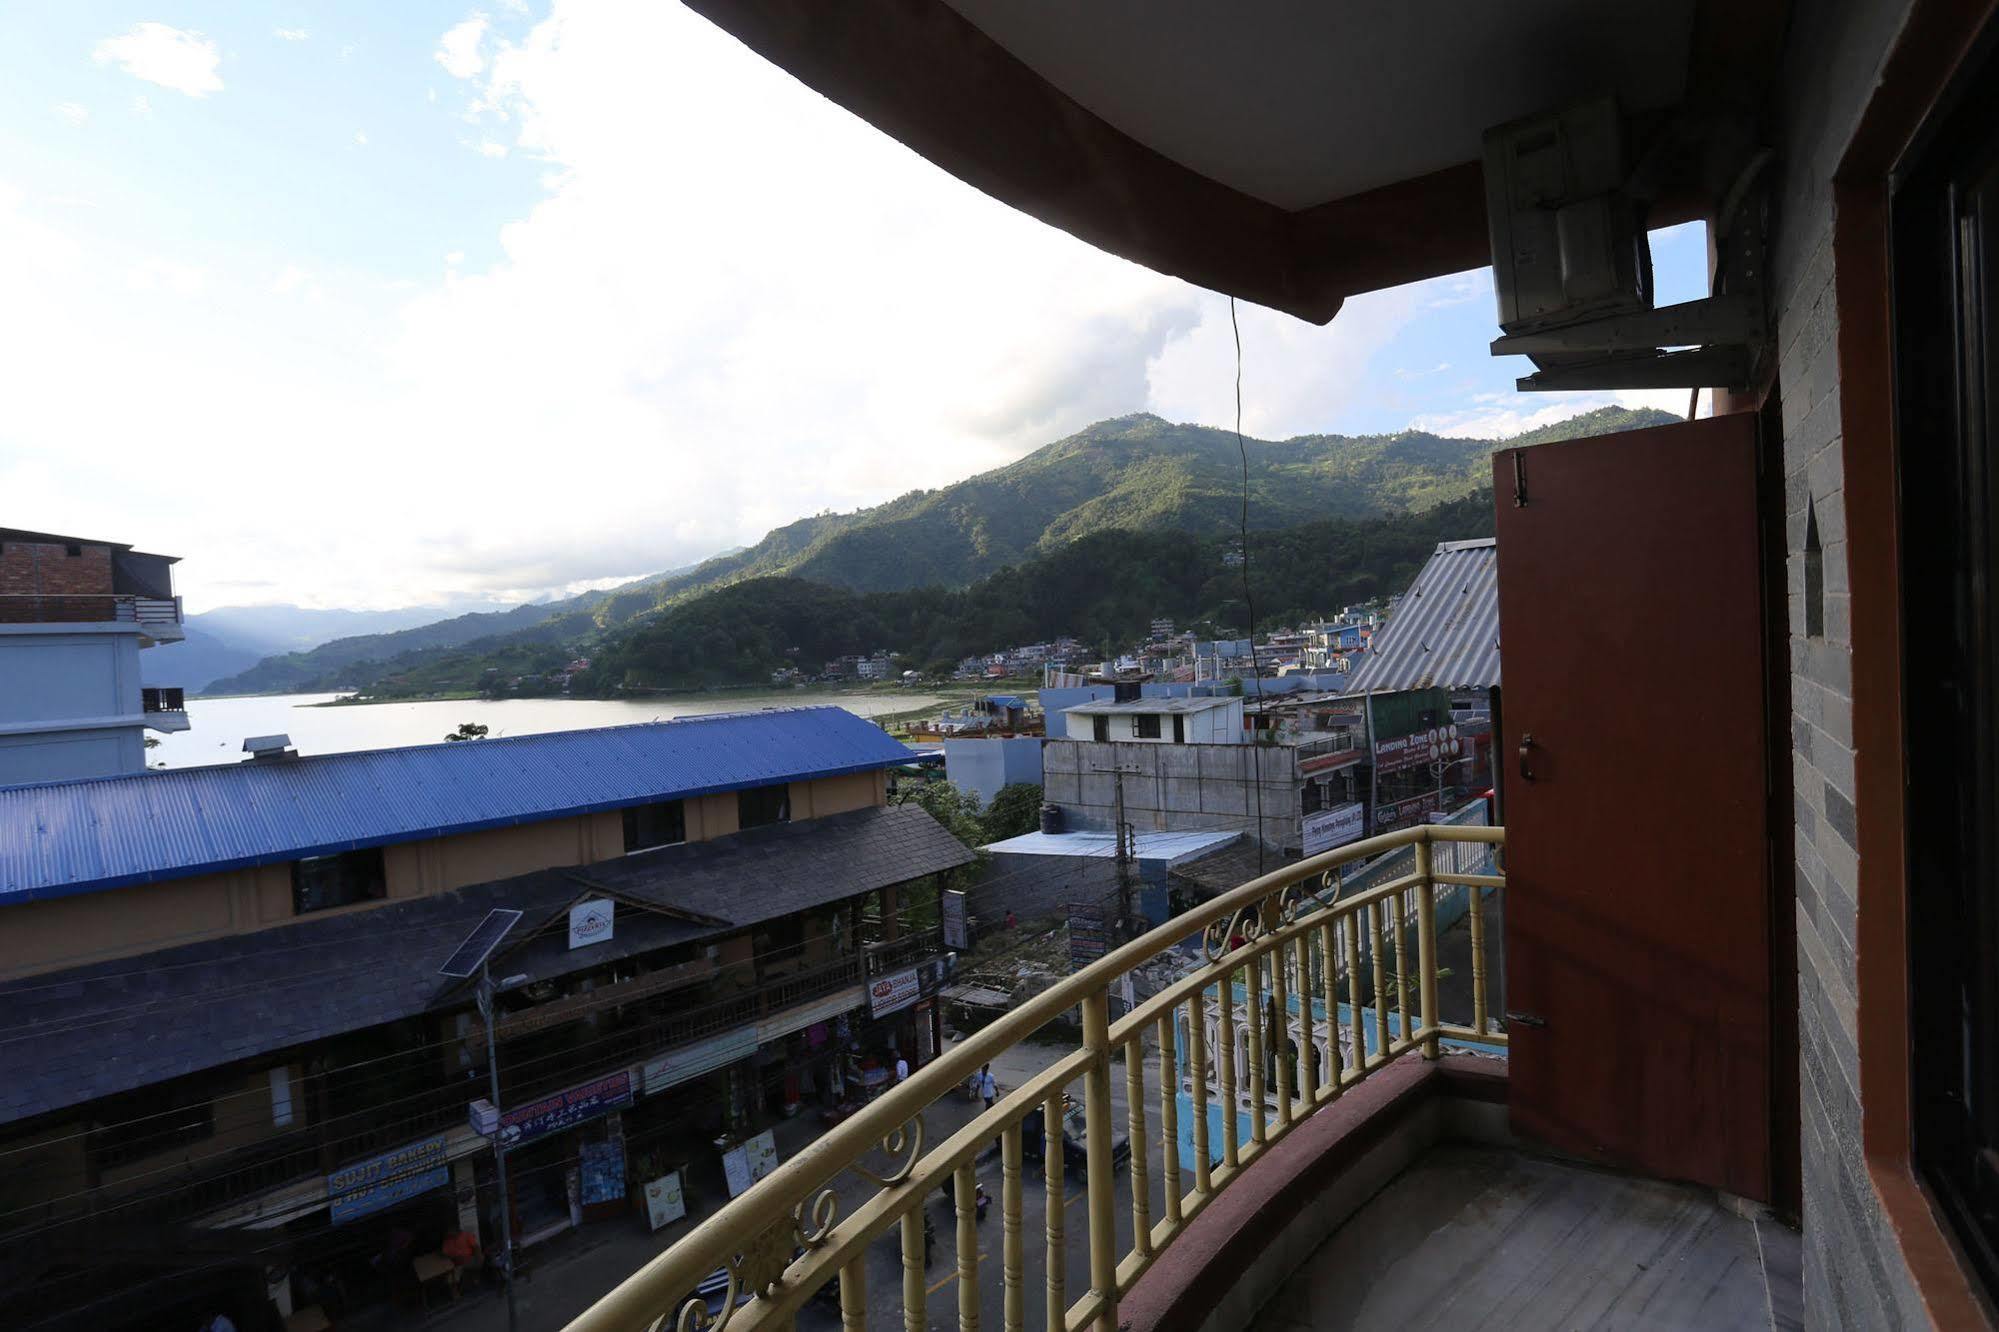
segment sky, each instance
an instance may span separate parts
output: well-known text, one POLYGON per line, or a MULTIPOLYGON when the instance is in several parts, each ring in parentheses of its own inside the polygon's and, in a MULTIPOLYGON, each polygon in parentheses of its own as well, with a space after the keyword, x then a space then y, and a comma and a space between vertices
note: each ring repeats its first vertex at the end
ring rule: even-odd
MULTIPOLYGON (((688 564, 812 512, 850 509, 992 469, 1104 417, 1148 410, 1174 420, 1232 426, 1235 365, 1226 298, 1107 255, 982 195, 791 79, 680 5, 662 0, 498 0, 467 4, 48 3, 0 11, 10 78, 0 85, 0 524, 114 540, 175 555, 189 611, 260 602, 364 608, 547 596, 688 564)), ((1403 430, 1496 437, 1614 401, 1685 410, 1685 392, 1516 395, 1524 363, 1487 355, 1495 319, 1488 273, 1476 272, 1357 297, 1326 327, 1242 305, 1244 431, 1259 437, 1403 430)), ((1697 227, 1653 235, 1661 301, 1699 295, 1706 247, 1697 227)))

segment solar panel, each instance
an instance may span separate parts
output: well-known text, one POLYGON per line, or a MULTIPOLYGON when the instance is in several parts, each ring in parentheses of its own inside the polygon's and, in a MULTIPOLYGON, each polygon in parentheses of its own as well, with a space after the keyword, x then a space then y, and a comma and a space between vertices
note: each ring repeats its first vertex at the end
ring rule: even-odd
POLYGON ((440 974, 448 977, 467 978, 475 973, 524 913, 519 909, 493 909, 459 946, 440 969, 440 974))

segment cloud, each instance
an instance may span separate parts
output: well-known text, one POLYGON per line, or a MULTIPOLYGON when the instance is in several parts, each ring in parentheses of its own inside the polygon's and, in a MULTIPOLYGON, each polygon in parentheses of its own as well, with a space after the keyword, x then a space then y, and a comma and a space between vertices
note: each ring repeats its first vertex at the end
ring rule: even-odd
POLYGON ((471 79, 483 72, 487 63, 481 49, 490 24, 484 14, 475 14, 444 33, 434 54, 436 61, 452 76, 459 79, 471 79))
POLYGON ((353 140, 356 145, 365 146, 369 143, 369 136, 363 131, 356 131, 353 136, 353 140))
POLYGON ((134 97, 132 105, 133 114, 143 117, 149 117, 153 115, 153 108, 147 96, 141 94, 134 97))
MULTIPOLYGON (((1494 393, 1473 395, 1472 405, 1449 411, 1418 416, 1411 423, 1411 427, 1447 437, 1504 439, 1605 406, 1650 407, 1685 417, 1690 391, 1684 389, 1546 393, 1494 393)), ((1712 415, 1712 392, 1702 390, 1699 416, 1712 415)))
POLYGON ((79 126, 85 124, 90 118, 89 108, 79 103, 66 101, 54 104, 52 110, 60 117, 70 124, 79 126))
POLYGON ((278 39, 291 42, 299 42, 307 40, 311 34, 304 28, 278 28, 273 31, 273 36, 278 39))
POLYGON ((114 63, 133 77, 197 98, 222 90, 225 85, 217 72, 221 56, 214 42, 196 32, 177 29, 157 22, 142 22, 120 35, 104 39, 94 48, 93 57, 98 64, 114 63))

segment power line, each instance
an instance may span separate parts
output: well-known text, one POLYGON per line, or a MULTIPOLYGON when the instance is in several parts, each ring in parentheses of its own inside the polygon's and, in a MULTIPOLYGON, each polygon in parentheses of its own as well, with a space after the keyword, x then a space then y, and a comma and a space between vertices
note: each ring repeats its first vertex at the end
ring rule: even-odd
MULTIPOLYGON (((1242 346, 1235 297, 1229 295, 1229 307, 1235 354, 1235 430, 1241 462, 1241 493, 1240 526, 1242 581, 1248 625, 1248 638, 1257 702, 1263 704, 1262 676, 1256 650, 1256 617, 1251 587, 1250 544, 1248 521, 1249 491, 1249 473, 1246 446, 1242 432, 1242 346)), ((1265 863, 1262 835, 1261 763, 1260 752, 1253 748, 1252 754, 1258 780, 1254 784, 1258 829, 1256 835, 1259 877, 1264 871, 1265 863)))

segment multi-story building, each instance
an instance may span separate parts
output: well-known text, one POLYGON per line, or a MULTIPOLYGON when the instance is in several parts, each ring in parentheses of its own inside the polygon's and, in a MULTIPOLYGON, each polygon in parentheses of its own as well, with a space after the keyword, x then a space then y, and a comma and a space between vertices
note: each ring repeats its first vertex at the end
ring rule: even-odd
POLYGON ((171 580, 174 557, 138 552, 128 545, 0 527, 0 728, 0 785, 142 771, 146 766, 146 731, 177 732, 189 726, 180 688, 144 686, 139 667, 139 651, 183 640, 182 609, 171 580))
POLYGON ((343 1275, 353 1300, 375 1289, 346 1264, 407 1231, 424 1252, 460 1228, 497 1250, 504 1205, 521 1246, 630 1207, 638 1187, 667 1175, 721 1197, 732 1167, 724 1159, 789 1104, 830 1105, 904 1056, 919 1065, 938 1048, 931 997, 945 979, 936 883, 972 854, 916 805, 886 806, 885 776, 909 751, 852 713, 818 708, 691 718, 658 724, 188 769, 0 789, 0 1031, 39 1050, 0 1079, 1 1302, 25 1321, 58 1314, 96 1327, 222 1309, 254 1319, 269 1297, 284 1312, 343 1275), (476 971, 450 962, 471 935, 495 987, 491 1070, 476 971), (508 1190, 501 1194, 480 1120, 509 1145, 508 1190))

